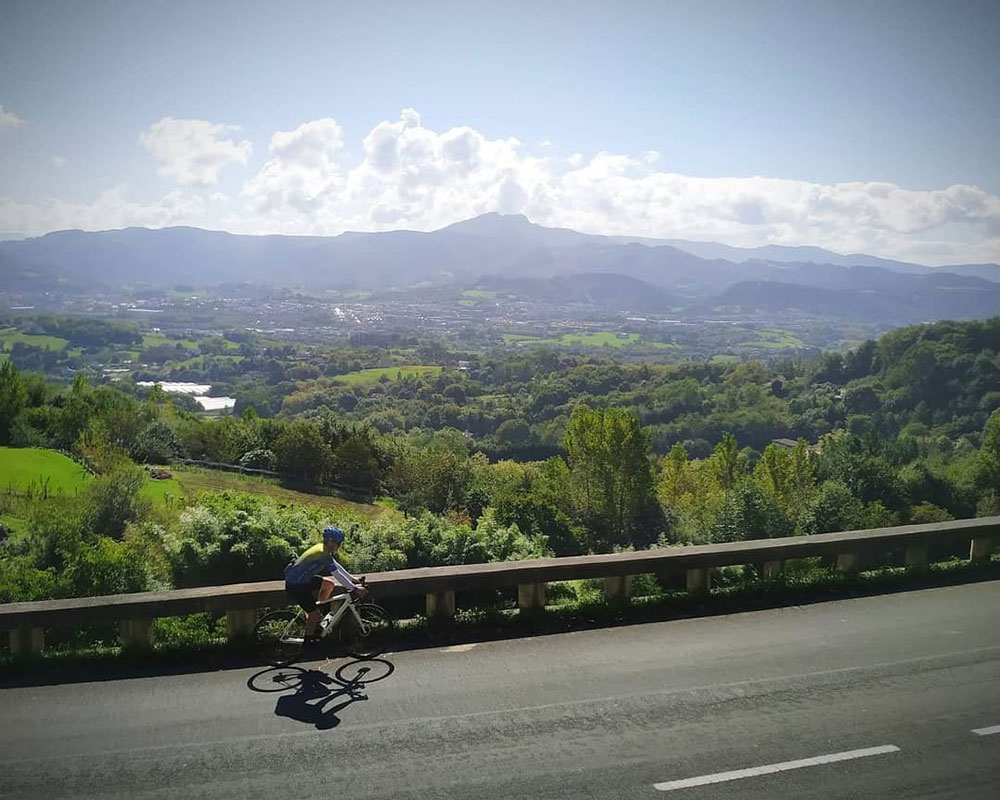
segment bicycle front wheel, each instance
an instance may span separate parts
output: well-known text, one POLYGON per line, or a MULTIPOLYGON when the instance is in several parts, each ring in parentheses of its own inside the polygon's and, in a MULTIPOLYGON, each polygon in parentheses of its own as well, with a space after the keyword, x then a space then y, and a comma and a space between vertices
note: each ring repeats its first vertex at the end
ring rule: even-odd
POLYGON ((305 618, 303 614, 287 610, 277 610, 269 613, 259 619, 254 629, 253 638, 254 642, 264 654, 267 663, 278 667, 287 666, 300 657, 305 635, 305 618))
POLYGON ((381 606, 370 603, 355 605, 360 621, 352 618, 347 646, 347 651, 351 656, 361 659, 371 658, 386 652, 390 645, 395 631, 395 621, 381 606))

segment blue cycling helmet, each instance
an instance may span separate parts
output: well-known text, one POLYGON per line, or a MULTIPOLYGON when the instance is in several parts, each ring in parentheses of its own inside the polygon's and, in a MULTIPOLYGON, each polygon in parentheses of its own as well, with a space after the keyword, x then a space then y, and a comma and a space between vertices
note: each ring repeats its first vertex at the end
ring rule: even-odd
POLYGON ((323 539, 334 541, 338 543, 343 543, 345 536, 344 532, 340 528, 333 526, 329 526, 323 529, 323 539))

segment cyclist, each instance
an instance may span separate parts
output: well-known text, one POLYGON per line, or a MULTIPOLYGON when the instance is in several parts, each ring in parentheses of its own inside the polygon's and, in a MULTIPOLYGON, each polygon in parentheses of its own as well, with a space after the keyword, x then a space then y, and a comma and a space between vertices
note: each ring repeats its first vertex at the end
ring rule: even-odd
POLYGON ((344 532, 339 528, 330 526, 323 529, 323 542, 312 546, 286 567, 285 572, 286 593, 307 613, 305 628, 305 644, 317 643, 316 628, 322 616, 316 604, 327 600, 334 594, 338 583, 349 591, 355 591, 365 597, 369 592, 362 583, 363 579, 350 574, 334 557, 344 540, 344 532))

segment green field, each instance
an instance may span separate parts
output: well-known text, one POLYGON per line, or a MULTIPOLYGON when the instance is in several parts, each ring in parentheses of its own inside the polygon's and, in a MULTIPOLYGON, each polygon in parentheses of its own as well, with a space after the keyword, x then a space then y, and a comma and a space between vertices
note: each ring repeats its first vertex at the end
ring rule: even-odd
POLYGON ((190 340, 181 340, 171 339, 161 333, 144 333, 142 341, 143 348, 148 348, 160 346, 166 344, 181 344, 184 348, 191 349, 195 349, 198 347, 197 342, 190 340))
POLYGON ((377 382, 384 376, 390 380, 395 380, 400 376, 405 377, 409 375, 437 375, 442 371, 442 366, 400 366, 369 368, 334 377, 336 382, 351 385, 365 385, 377 382))
POLYGON ((741 363, 740 356, 722 354, 718 354, 711 357, 710 362, 711 364, 728 366, 741 363))
POLYGON ((14 328, 2 328, 0 332, 0 350, 10 351, 14 344, 19 342, 30 346, 60 351, 65 350, 68 344, 68 340, 59 337, 33 334, 25 334, 14 328))
MULTIPOLYGON (((353 502, 331 494, 313 494, 282 487, 277 479, 187 467, 167 467, 173 477, 163 480, 147 480, 141 494, 157 504, 180 502, 186 504, 200 492, 234 491, 268 496, 280 502, 312 506, 346 512, 362 518, 374 517, 385 510, 382 506, 353 502)), ((88 486, 93 478, 81 465, 59 452, 41 449, 0 447, 0 491, 27 492, 72 495, 88 486)))
POLYGON ((464 297, 474 300, 494 300, 497 295, 496 291, 477 289, 469 289, 471 290, 466 290, 462 293, 464 297))
POLYGON ((168 469, 175 478, 162 482, 176 484, 192 499, 198 492, 215 492, 230 491, 265 495, 283 503, 290 503, 351 512, 366 518, 377 516, 385 510, 382 506, 357 503, 332 495, 306 493, 281 486, 278 479, 190 467, 172 467, 168 469))
POLYGON ((85 487, 93 478, 81 465, 57 451, 32 448, 18 448, 0 447, 0 491, 12 490, 19 493, 31 490, 37 492, 46 490, 50 493, 72 494, 85 487))
POLYGON ((143 488, 142 495, 155 503, 162 504, 179 500, 186 500, 186 495, 185 490, 176 478, 161 480, 155 480, 149 479, 143 488))
POLYGON ((638 334, 631 333, 621 336, 613 332, 597 332, 593 333, 568 333, 558 337, 538 337, 529 335, 507 333, 503 334, 505 344, 524 345, 540 345, 574 347, 642 347, 652 349, 677 349, 678 345, 646 341, 638 334))
MULTIPOLYGON (((0 447, 0 491, 27 492, 72 495, 85 488, 93 479, 92 475, 76 461, 57 451, 33 448, 18 448, 0 447)), ((166 502, 169 496, 174 498, 183 497, 184 490, 177 480, 154 481, 148 480, 141 494, 156 503, 166 502)))
POLYGON ((206 365, 206 360, 211 360, 211 363, 225 363, 234 364, 243 361, 245 357, 240 355, 235 355, 228 354, 222 355, 198 356, 180 361, 175 362, 176 368, 203 369, 206 365))
POLYGON ((805 346, 801 339, 790 332, 780 329, 760 329, 747 332, 752 338, 738 344, 742 348, 752 348, 770 350, 799 349, 805 346))

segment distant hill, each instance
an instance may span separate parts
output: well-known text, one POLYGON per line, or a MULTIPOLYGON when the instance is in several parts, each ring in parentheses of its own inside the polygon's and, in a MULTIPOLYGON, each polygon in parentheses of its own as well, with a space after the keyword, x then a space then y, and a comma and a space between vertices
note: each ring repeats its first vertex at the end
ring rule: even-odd
POLYGON ((845 280, 838 288, 835 281, 829 281, 826 286, 796 284, 773 281, 747 281, 732 285, 714 297, 700 302, 698 306, 702 311, 723 310, 745 313, 759 312, 774 315, 794 310, 806 314, 893 325, 941 319, 969 320, 994 316, 1000 308, 1000 286, 980 279, 952 275, 896 276, 905 280, 886 279, 889 271, 877 270, 884 274, 869 282, 857 285, 845 280))
POLYGON ((704 242, 675 239, 657 239, 621 236, 612 238, 621 243, 639 243, 648 246, 667 245, 704 259, 722 259, 736 263, 755 261, 820 265, 878 267, 897 272, 913 274, 931 274, 944 271, 969 277, 978 277, 1000 283, 1000 264, 965 264, 943 267, 933 267, 861 254, 842 254, 812 246, 790 246, 770 245, 753 248, 741 248, 713 242, 704 242))
POLYGON ((497 279, 541 281, 520 286, 536 296, 571 298, 608 308, 645 310, 712 303, 733 287, 742 305, 772 302, 748 290, 748 285, 777 284, 846 293, 835 302, 815 291, 797 293, 798 301, 814 309, 833 307, 839 316, 852 310, 836 305, 850 298, 856 309, 867 309, 869 300, 884 301, 896 320, 934 319, 949 315, 963 318, 1000 313, 997 295, 1000 266, 987 264, 934 268, 860 255, 845 256, 810 247, 741 249, 710 243, 600 236, 532 224, 525 216, 490 213, 428 233, 409 231, 347 233, 333 237, 240 235, 182 227, 153 230, 138 228, 99 232, 63 231, 21 241, 0 241, 0 291, 31 290, 54 283, 67 288, 91 285, 134 288, 252 283, 300 287, 406 291, 411 285, 471 285, 483 275, 497 279))

